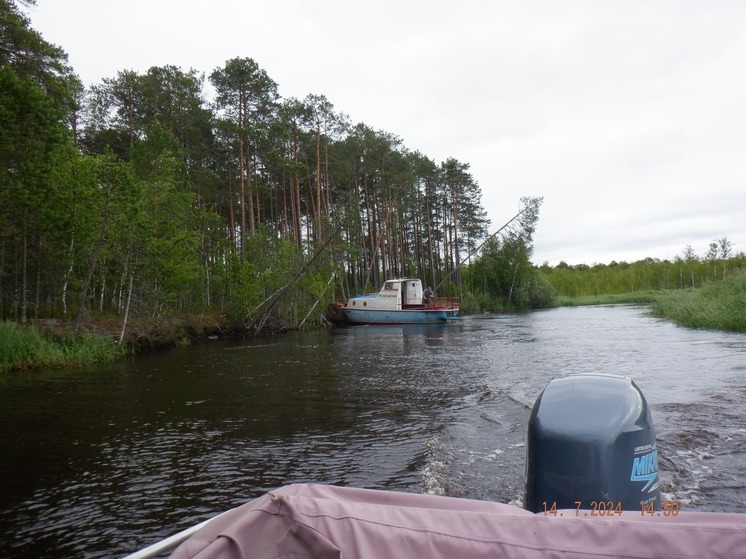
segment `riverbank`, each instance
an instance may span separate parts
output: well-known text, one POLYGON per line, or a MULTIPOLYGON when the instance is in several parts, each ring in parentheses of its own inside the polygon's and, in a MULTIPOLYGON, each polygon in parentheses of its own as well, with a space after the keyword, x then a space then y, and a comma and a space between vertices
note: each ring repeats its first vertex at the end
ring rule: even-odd
POLYGON ((732 274, 721 280, 696 288, 673 290, 655 290, 630 293, 579 297, 573 298, 568 297, 556 298, 557 306, 578 306, 616 304, 650 304, 652 315, 673 321, 680 326, 734 332, 746 332, 746 273, 732 274))
POLYGON ((651 304, 655 302, 659 296, 660 291, 645 291, 617 294, 608 294, 588 296, 570 297, 556 297, 556 306, 579 306, 600 305, 623 304, 651 304))
MULTIPOLYGON (((31 321, 23 326, 10 321, 0 322, 0 375, 11 371, 47 367, 76 367, 117 360, 129 355, 152 350, 190 345, 208 340, 245 335, 247 331, 245 326, 225 315, 215 314, 187 314, 182 316, 159 319, 132 319, 128 325, 123 341, 119 343, 121 323, 119 318, 103 316, 91 317, 76 330, 71 321, 51 320, 31 321)), ((686 327, 738 332, 746 332, 746 274, 735 274, 722 280, 696 289, 649 291, 570 298, 556 298, 555 306, 577 306, 627 304, 650 304, 652 314, 686 327)), ((465 304, 464 312, 476 312, 465 304)))
POLYGON ((213 314, 188 314, 181 316, 153 320, 131 319, 120 344, 121 319, 107 316, 91 316, 76 328, 73 322, 53 319, 29 321, 25 326, 11 321, 0 321, 0 375, 11 371, 49 367, 78 367, 119 360, 129 355, 159 349, 190 345, 213 339, 240 336, 246 329, 225 315, 213 314))
POLYGON ((661 292, 652 304, 652 315, 669 319, 682 326, 693 328, 699 328, 735 332, 746 332, 746 274, 740 274, 727 277, 717 282, 694 289, 661 292))

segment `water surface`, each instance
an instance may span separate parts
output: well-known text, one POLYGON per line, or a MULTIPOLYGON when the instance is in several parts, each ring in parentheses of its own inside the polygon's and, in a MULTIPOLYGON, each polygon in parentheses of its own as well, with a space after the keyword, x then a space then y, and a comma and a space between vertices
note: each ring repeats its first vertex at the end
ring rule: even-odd
POLYGON ((73 371, 43 371, 0 380, 0 555, 10 557, 109 557, 123 555, 281 485, 298 482, 314 482, 522 503, 526 431, 531 405, 549 380, 572 373, 601 372, 631 376, 651 404, 659 442, 661 475, 666 496, 680 501, 682 510, 746 512, 746 336, 684 329, 648 316, 643 306, 564 308, 518 315, 469 316, 450 326, 362 326, 326 331, 291 333, 276 338, 214 343, 144 356, 118 365, 73 371))

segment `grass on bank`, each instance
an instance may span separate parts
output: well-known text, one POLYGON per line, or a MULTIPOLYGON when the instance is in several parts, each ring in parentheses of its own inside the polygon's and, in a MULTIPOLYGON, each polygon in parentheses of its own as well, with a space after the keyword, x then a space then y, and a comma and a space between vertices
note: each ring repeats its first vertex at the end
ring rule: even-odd
POLYGON ((699 288, 679 290, 664 290, 636 292, 632 293, 577 297, 558 297, 555 302, 559 306, 573 306, 615 304, 650 304, 653 316, 668 319, 681 326, 687 327, 737 332, 746 332, 746 274, 738 273, 699 288))
POLYGON ((746 274, 743 273, 727 277, 714 283, 695 289, 661 292, 652 304, 652 315, 669 319, 682 326, 736 332, 746 332, 746 274))
POLYGON ((560 296, 556 298, 556 306, 579 306, 596 305, 619 304, 652 304, 657 300, 661 292, 650 290, 637 292, 618 294, 610 294, 576 297, 560 296))
POLYGON ((116 361, 129 354, 165 348, 186 346, 208 338, 233 336, 241 332, 243 327, 224 314, 200 313, 155 319, 142 317, 131 317, 121 348, 118 343, 121 332, 121 319, 105 315, 87 316, 80 329, 76 329, 72 322, 54 319, 40 320, 21 325, 12 321, 0 321, 0 375, 15 370, 57 367, 77 367, 116 361))
POLYGON ((34 326, 22 326, 10 321, 1 321, 0 326, 0 374, 13 370, 30 369, 40 367, 77 367, 106 362, 112 362, 120 358, 124 353, 111 337, 87 333, 80 335, 67 334, 59 339, 51 339, 44 336, 34 326))

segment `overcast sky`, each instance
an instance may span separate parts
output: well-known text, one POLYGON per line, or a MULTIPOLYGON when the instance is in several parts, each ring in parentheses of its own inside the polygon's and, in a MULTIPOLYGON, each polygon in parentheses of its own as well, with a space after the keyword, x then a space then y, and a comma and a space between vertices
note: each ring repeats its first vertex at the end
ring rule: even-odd
POLYGON ((408 149, 417 150, 439 163, 451 156, 469 165, 495 230, 517 212, 521 195, 545 197, 534 242, 534 263, 592 264, 645 258, 674 259, 689 245, 702 257, 714 239, 727 236, 736 252, 746 251, 746 2, 739 0, 619 0, 615 1, 503 0, 381 0, 374 2, 307 0, 117 0, 37 0, 38 6, 26 10, 36 31, 68 52, 71 65, 87 86, 130 69, 144 74, 151 66, 173 65, 207 74, 233 57, 252 57, 278 84, 282 98, 325 95, 338 111, 367 126, 398 135, 408 149))

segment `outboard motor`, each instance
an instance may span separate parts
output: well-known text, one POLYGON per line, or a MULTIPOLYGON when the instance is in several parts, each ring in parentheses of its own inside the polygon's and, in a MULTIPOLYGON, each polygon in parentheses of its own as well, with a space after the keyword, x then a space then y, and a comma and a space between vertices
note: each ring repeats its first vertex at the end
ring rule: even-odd
POLYGON ((660 497, 656 440, 650 410, 643 395, 635 383, 628 377, 603 374, 578 374, 552 380, 535 402, 529 422, 528 431, 525 508, 534 512, 553 512, 560 509, 595 510, 602 516, 624 511, 659 510, 660 497))

